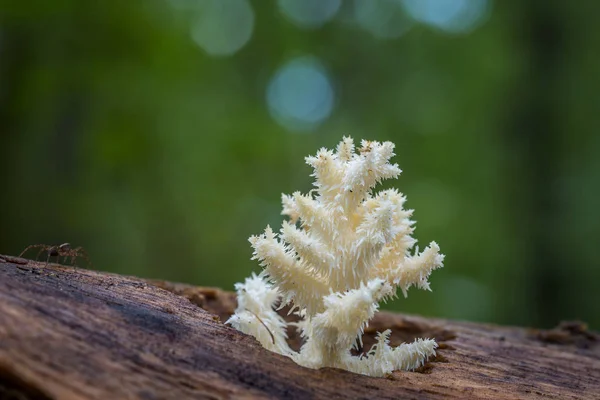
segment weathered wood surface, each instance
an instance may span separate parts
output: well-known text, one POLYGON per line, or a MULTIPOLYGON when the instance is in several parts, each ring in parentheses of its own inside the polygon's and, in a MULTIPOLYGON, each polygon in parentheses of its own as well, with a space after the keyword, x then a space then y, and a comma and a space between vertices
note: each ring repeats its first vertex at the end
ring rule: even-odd
POLYGON ((597 335, 580 324, 566 324, 554 331, 540 331, 416 317, 382 312, 375 318, 367 332, 367 347, 376 331, 392 328, 392 345, 418 336, 436 337, 441 345, 437 358, 417 372, 396 372, 386 378, 372 378, 334 369, 312 370, 300 367, 287 358, 264 350, 253 338, 240 333, 222 323, 236 305, 232 293, 214 289, 151 281, 0 256, 0 398, 89 399, 283 398, 288 399, 337 398, 392 399, 466 399, 470 398, 501 399, 535 398, 546 399, 600 399, 600 347, 597 335))

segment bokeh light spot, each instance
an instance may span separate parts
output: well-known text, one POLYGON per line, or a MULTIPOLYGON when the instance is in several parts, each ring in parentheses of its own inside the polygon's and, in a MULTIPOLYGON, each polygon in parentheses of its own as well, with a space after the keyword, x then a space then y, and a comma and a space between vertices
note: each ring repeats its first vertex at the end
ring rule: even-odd
POLYGON ((211 56, 226 56, 234 54, 244 46, 251 38, 254 26, 254 13, 248 1, 246 0, 205 0, 199 3, 199 16, 194 22, 191 28, 191 35, 194 41, 211 56))
POLYGON ((287 18, 300 27, 309 28, 316 28, 321 26, 326 22, 332 19, 337 13, 341 4, 341 0, 279 0, 278 3, 280 10, 287 18))
POLYGON ((354 13, 357 23, 364 29, 377 38, 385 39, 398 38, 410 29, 412 22, 405 12, 398 0, 354 0, 354 13))
POLYGON ((325 69, 319 61, 313 57, 302 57, 290 61, 279 69, 269 83, 267 90, 267 103, 271 115, 279 124, 292 131, 309 131, 315 128, 332 113, 334 102, 334 90, 325 69))
POLYGON ((451 33, 468 33, 483 22, 489 13, 490 3, 488 0, 402 0, 402 4, 411 17, 418 21, 438 28, 451 33))

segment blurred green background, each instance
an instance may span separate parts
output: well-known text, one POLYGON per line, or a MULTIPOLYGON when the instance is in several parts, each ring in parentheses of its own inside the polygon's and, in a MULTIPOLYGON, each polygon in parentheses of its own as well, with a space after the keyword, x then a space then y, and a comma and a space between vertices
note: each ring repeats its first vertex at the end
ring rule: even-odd
POLYGON ((583 319, 599 330, 600 278, 599 260, 600 128, 600 2, 552 0, 282 0, 0 1, 0 191, 0 253, 16 255, 29 244, 70 242, 88 250, 96 269, 230 289, 259 267, 251 258, 248 236, 281 224, 280 194, 311 189, 310 169, 303 160, 322 146, 333 148, 343 135, 397 143, 395 160, 405 172, 391 184, 406 194, 418 225, 416 235, 422 246, 436 239, 446 256, 445 268, 432 274, 432 293, 416 291, 386 307, 424 315, 550 328, 563 319, 583 319))

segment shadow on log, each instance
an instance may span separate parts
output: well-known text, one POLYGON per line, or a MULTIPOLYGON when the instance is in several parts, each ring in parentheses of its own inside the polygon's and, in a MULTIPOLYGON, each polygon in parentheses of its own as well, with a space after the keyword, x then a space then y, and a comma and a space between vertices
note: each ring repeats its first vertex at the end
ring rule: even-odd
MULTIPOLYGON (((181 284, 147 280, 26 260, 0 255, 0 398, 29 399, 168 399, 202 398, 369 399, 467 399, 471 398, 512 399, 519 398, 600 399, 600 348, 598 336, 580 323, 566 323, 553 330, 544 331, 423 318, 383 312, 379 312, 366 331, 365 348, 369 348, 377 331, 392 328, 392 346, 417 337, 435 337, 441 345, 437 357, 415 372, 395 372, 386 378, 373 378, 335 369, 310 370, 299 366, 289 359, 263 349, 254 339, 223 324, 235 307, 235 296, 230 292, 181 284)), ((292 336, 296 348, 300 345, 299 338, 292 336)))

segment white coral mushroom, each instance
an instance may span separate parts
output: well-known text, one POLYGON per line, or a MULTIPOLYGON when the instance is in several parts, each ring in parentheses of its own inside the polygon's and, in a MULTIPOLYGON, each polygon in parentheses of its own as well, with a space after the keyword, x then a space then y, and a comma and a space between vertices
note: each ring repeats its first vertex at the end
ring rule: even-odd
POLYGON ((238 306, 234 314, 227 322, 240 331, 253 335, 267 349, 290 357, 299 364, 311 368, 336 367, 371 376, 382 376, 398 369, 409 370, 421 366, 430 356, 435 355, 436 341, 427 339, 418 339, 411 344, 403 344, 395 348, 389 346, 389 330, 379 334, 377 342, 366 355, 354 356, 349 351, 360 341, 364 329, 379 307, 379 301, 395 296, 398 288, 405 294, 412 285, 429 290, 428 277, 432 270, 442 267, 443 257, 439 252, 439 246, 433 241, 422 253, 410 251, 417 241, 411 237, 415 223, 409 219, 413 210, 403 210, 405 197, 393 188, 372 195, 373 188, 383 179, 397 178, 401 172, 397 165, 389 163, 395 146, 390 142, 363 141, 357 154, 351 138, 345 137, 334 152, 323 148, 315 156, 307 157, 306 162, 313 167, 317 195, 296 193, 282 196, 283 214, 289 216, 290 222, 284 221, 279 235, 268 226, 264 233, 249 239, 254 250, 253 259, 257 259, 264 268, 263 272, 237 284, 238 306), (286 323, 273 309, 289 304, 303 319, 298 325, 305 342, 299 352, 291 350, 286 341, 286 323))

